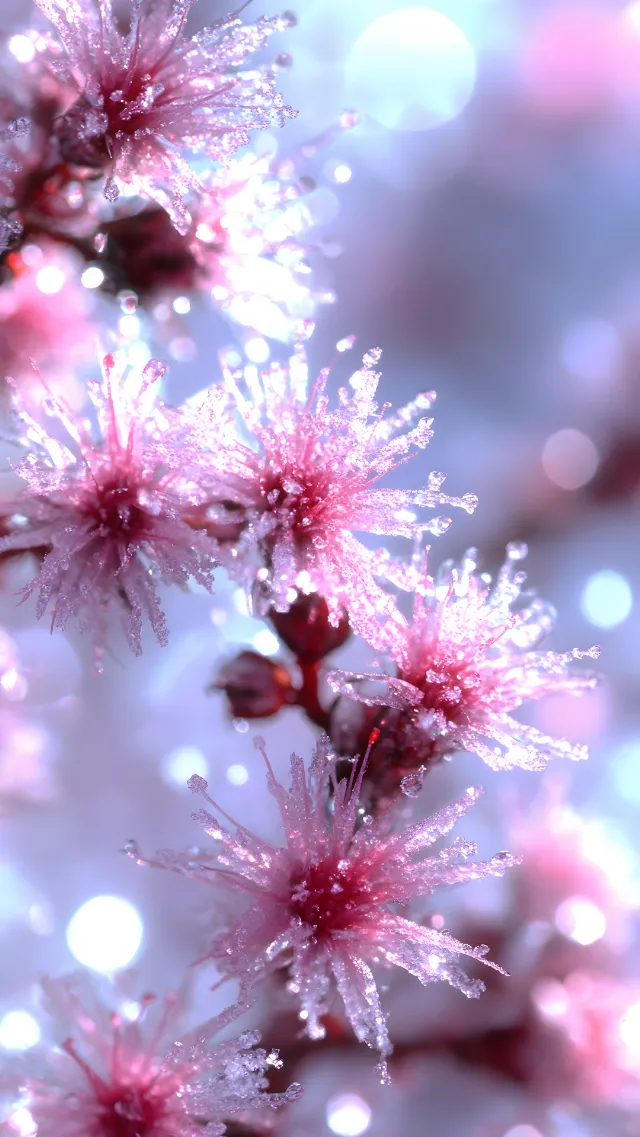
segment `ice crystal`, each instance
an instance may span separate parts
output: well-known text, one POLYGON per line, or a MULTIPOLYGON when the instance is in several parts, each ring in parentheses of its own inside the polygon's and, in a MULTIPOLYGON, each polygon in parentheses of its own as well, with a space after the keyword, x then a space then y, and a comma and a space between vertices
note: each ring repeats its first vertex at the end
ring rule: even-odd
POLYGON ((339 625, 347 607, 354 630, 365 633, 374 627, 379 611, 389 608, 390 600, 374 579, 375 556, 352 533, 352 529, 378 535, 413 537, 420 528, 436 534, 445 530, 450 520, 440 516, 419 524, 413 509, 455 505, 472 511, 477 501, 470 495, 455 499, 442 493, 443 474, 433 472, 422 490, 377 489, 377 482, 430 441, 432 420, 426 417, 435 397, 433 392, 422 393, 395 414, 387 415, 374 401, 380 375, 375 370, 381 354, 377 349, 364 356, 362 367, 350 379, 351 390, 340 390, 337 408, 330 410, 327 392, 328 368, 311 385, 305 352, 300 344, 287 365, 275 364, 261 373, 251 365, 239 373, 225 366, 225 386, 241 437, 210 457, 224 490, 211 504, 212 533, 219 524, 242 522, 239 539, 220 543, 222 563, 246 583, 255 582, 254 598, 285 612, 300 594, 320 593, 327 601, 331 624, 339 625))
POLYGON ((291 112, 276 91, 274 70, 268 67, 243 69, 246 58, 262 48, 272 33, 287 27, 287 19, 261 17, 253 24, 244 24, 236 12, 189 38, 183 35, 187 17, 194 0, 131 0, 129 32, 122 35, 110 0, 37 0, 38 6, 55 27, 60 41, 50 43, 51 66, 68 87, 73 101, 59 123, 58 136, 63 159, 76 165, 101 169, 106 173, 104 195, 113 202, 119 195, 119 182, 128 183, 166 208, 178 228, 186 231, 190 218, 183 197, 201 186, 183 154, 197 151, 216 161, 248 142, 248 131, 282 123, 291 112))
POLYGON ((37 1127, 38 1137, 201 1137, 220 1137, 225 1131, 225 1120, 249 1110, 279 1106, 295 1098, 299 1088, 295 1085, 283 1094, 266 1094, 268 1068, 280 1065, 277 1053, 258 1048, 259 1035, 251 1030, 227 1041, 214 1043, 215 1036, 247 1008, 239 1003, 181 1037, 180 1020, 184 1010, 180 996, 171 993, 158 1003, 147 994, 137 1003, 113 991, 106 1006, 85 975, 43 981, 46 1001, 60 1028, 71 1033, 59 1046, 40 1056, 33 1052, 24 1062, 23 1094, 25 1103, 37 1127))
POLYGON ((7 126, 0 128, 0 253, 4 252, 8 245, 19 235, 21 227, 19 221, 10 214, 11 207, 13 202, 14 182, 21 169, 20 163, 14 154, 11 145, 15 139, 25 135, 30 129, 30 123, 28 119, 22 117, 11 120, 7 126))
POLYGON ((107 355, 103 362, 103 378, 88 385, 96 423, 74 412, 61 398, 50 396, 34 414, 18 389, 14 396, 23 443, 31 450, 15 467, 28 488, 13 504, 13 531, 0 541, 0 553, 49 546, 38 576, 22 589, 24 600, 35 593, 38 619, 52 606, 52 626, 64 628, 70 619, 79 619, 81 630, 92 629, 98 650, 106 640, 108 608, 119 606, 127 639, 134 653, 140 654, 142 619, 146 615, 159 642, 165 644, 168 634, 157 592, 157 581, 186 585, 191 577, 206 589, 212 585, 213 543, 205 534, 196 532, 183 520, 182 511, 198 501, 197 472, 199 453, 190 418, 184 412, 166 407, 156 396, 153 386, 165 371, 164 365, 152 359, 141 372, 129 371, 123 360, 107 355), (49 429, 45 418, 54 420, 49 429))
MULTIPOLYGON (((476 846, 460 838, 436 856, 425 856, 425 850, 447 833, 477 799, 481 791, 469 788, 461 800, 429 818, 394 832, 389 814, 377 822, 363 817, 358 801, 363 769, 338 783, 325 739, 318 745, 308 777, 301 757, 292 755, 290 790, 276 780, 267 759, 269 789, 279 805, 285 839, 284 847, 273 846, 239 824, 227 829, 220 817, 232 821, 207 794, 207 783, 197 775, 190 779, 190 789, 201 794, 214 810, 195 813, 194 818, 217 843, 216 851, 160 854, 155 862, 191 877, 244 893, 249 904, 234 924, 215 938, 208 954, 225 977, 236 978, 249 987, 280 967, 289 967, 288 989, 298 1000, 300 1017, 310 1038, 324 1037, 323 1019, 335 986, 358 1040, 380 1051, 382 1075, 386 1076, 385 1060, 392 1048, 371 964, 401 967, 424 983, 445 979, 470 997, 478 997, 485 987, 480 980, 467 978, 456 961, 460 953, 484 962, 488 948, 465 945, 448 933, 414 921, 397 909, 415 899, 429 896, 440 886, 502 873, 514 862, 508 853, 500 853, 488 861, 472 861, 476 846), (327 805, 331 782, 334 790, 331 811, 327 805)), ((143 863, 133 842, 126 851, 143 863)))
POLYGON ((563 739, 553 739, 534 727, 521 723, 511 714, 525 702, 556 694, 581 694, 593 687, 597 680, 591 673, 573 672, 571 664, 583 657, 597 658, 597 648, 562 653, 537 650, 555 623, 555 611, 545 602, 522 590, 526 575, 516 568, 528 550, 524 545, 512 544, 493 585, 489 574, 477 572, 477 551, 469 550, 460 563, 446 562, 434 577, 412 566, 389 573, 396 583, 416 587, 412 618, 388 620, 377 633, 376 647, 383 647, 396 665, 396 675, 331 673, 328 679, 334 689, 380 711, 365 728, 381 727, 380 748, 389 750, 388 761, 400 760, 407 769, 407 792, 419 789, 419 768, 435 758, 461 750, 476 752, 496 771, 518 766, 537 771, 556 755, 579 759, 586 757, 586 748, 563 739))

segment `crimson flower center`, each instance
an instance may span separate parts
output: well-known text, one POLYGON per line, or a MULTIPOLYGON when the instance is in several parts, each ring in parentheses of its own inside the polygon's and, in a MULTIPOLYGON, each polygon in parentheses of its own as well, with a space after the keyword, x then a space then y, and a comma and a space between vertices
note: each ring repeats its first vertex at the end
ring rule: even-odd
POLYGON ((291 904, 292 914, 300 918, 304 924, 313 929, 318 938, 330 937, 333 933, 351 928, 371 906, 372 899, 366 884, 355 873, 352 868, 342 871, 336 862, 323 861, 298 872, 291 879, 291 904))
POLYGON ((151 1095, 146 1087, 116 1085, 105 1086, 99 1097, 99 1129, 100 1137, 146 1137, 155 1131, 164 1113, 164 1099, 151 1095))
POLYGON ((482 683, 480 675, 471 664, 457 660, 431 663, 425 675, 425 670, 401 673, 400 678, 409 682, 422 692, 422 708, 429 711, 441 712, 450 723, 463 723, 487 694, 486 684, 482 683))
POLYGON ((85 517, 91 521, 100 534, 117 539, 134 540, 141 535, 146 526, 147 520, 145 512, 139 502, 138 487, 123 481, 115 481, 97 482, 91 487, 81 505, 81 510, 85 517))

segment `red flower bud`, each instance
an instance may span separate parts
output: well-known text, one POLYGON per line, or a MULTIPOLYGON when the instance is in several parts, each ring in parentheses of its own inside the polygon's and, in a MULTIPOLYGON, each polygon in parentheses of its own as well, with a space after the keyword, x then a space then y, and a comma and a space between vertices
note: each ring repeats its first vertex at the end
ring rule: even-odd
POLYGON ((329 621, 328 607, 325 599, 316 593, 308 596, 300 594, 286 613, 270 609, 269 618, 281 640, 303 662, 317 662, 344 644, 350 634, 349 620, 346 611, 342 615, 337 626, 332 625, 329 621))
POLYGON ((291 698, 292 688, 289 674, 284 666, 252 651, 243 651, 234 659, 222 667, 211 688, 224 690, 234 717, 253 719, 275 715, 291 698))

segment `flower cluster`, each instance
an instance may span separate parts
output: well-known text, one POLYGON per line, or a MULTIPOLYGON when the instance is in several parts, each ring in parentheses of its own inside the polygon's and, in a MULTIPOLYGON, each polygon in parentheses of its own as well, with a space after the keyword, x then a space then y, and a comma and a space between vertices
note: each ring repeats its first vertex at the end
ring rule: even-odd
POLYGON ((280 1065, 277 1053, 258 1048, 259 1035, 251 1030, 225 1042, 213 1040, 248 1008, 238 1003, 185 1035, 179 1032, 180 1020, 184 1013, 183 999, 173 992, 158 1002, 149 994, 136 1002, 113 990, 106 1005, 84 975, 43 981, 46 1004, 59 1029, 71 1032, 56 1047, 23 1065, 24 1073, 19 1079, 23 1105, 37 1127, 38 1137, 199 1137, 221 1137, 226 1131, 225 1121, 245 1112, 279 1106, 296 1098, 300 1088, 294 1084, 284 1094, 267 1094, 267 1073, 280 1065))
POLYGON ((180 230, 188 227, 190 216, 184 200, 187 194, 200 191, 200 184, 184 153, 199 152, 216 161, 248 142, 248 131, 282 123, 291 112, 276 92, 274 69, 243 69, 244 60, 263 47, 272 34, 287 27, 288 20, 260 18, 255 24, 244 24, 238 14, 227 17, 189 39, 183 32, 193 0, 136 0, 131 7, 130 31, 123 36, 109 0, 39 0, 37 5, 54 26, 60 39, 50 39, 49 54, 50 67, 68 88, 70 104, 58 124, 58 140, 62 159, 76 166, 96 169, 105 173, 104 194, 111 202, 119 198, 119 183, 126 183, 162 204, 180 230))
MULTIPOLYGON (((488 861, 474 861, 475 844, 460 839, 434 857, 425 851, 448 832, 478 798, 479 790, 468 789, 460 801, 421 822, 394 831, 389 815, 377 822, 364 815, 359 802, 364 767, 338 783, 327 739, 318 745, 308 776, 301 758, 292 755, 290 789, 277 782, 264 751, 268 788, 278 803, 285 840, 284 846, 272 846, 238 823, 228 830, 220 818, 232 821, 208 795, 206 781, 194 775, 189 784, 216 812, 200 811, 193 816, 218 845, 212 852, 164 853, 154 862, 194 879, 233 889, 249 901, 235 922, 215 938, 207 954, 225 977, 238 979, 247 989, 282 967, 289 969, 288 989, 298 1000, 300 1017, 311 1039, 324 1037, 323 1019, 335 987, 357 1039, 380 1051, 382 1077, 392 1047, 371 964, 402 968, 425 984, 444 979, 472 998, 485 990, 482 981, 468 978, 456 962, 460 953, 502 970, 485 959, 488 948, 465 945, 449 933, 408 918, 397 909, 417 899, 429 897, 439 886, 500 874, 516 862, 508 853, 499 853, 488 861), (327 807, 330 786, 333 791, 331 813, 327 807)), ((135 860, 145 863, 133 841, 126 850, 135 860)))

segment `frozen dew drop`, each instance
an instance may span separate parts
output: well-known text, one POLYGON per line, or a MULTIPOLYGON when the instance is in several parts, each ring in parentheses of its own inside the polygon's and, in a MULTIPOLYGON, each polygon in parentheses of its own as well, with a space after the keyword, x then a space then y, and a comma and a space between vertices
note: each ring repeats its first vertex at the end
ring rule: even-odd
POLYGON ((401 789, 403 794, 409 797, 417 797, 422 788, 426 771, 426 767, 422 766, 420 769, 405 776, 401 780, 401 789))
POLYGON ((144 927, 141 917, 137 909, 126 899, 111 895, 94 896, 79 907, 71 918, 66 928, 66 939, 69 950, 78 962, 99 972, 109 973, 128 966, 138 954, 142 943, 144 927))
POLYGON ((368 1104, 358 1095, 350 1093, 338 1095, 330 1099, 327 1105, 326 1111, 327 1127, 338 1137, 359 1137, 367 1131, 370 1125, 372 1112, 368 1104))

